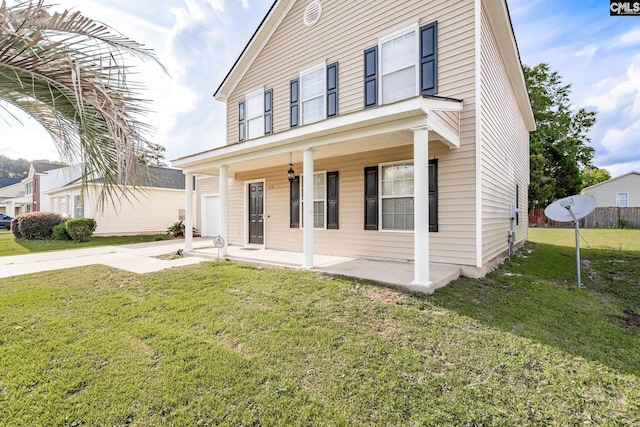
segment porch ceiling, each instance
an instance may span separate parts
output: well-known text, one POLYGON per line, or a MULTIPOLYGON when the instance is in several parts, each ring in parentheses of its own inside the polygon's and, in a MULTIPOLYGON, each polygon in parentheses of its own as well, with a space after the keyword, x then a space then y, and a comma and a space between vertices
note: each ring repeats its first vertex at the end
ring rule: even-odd
POLYGON ((413 135, 412 128, 426 126, 430 128, 429 141, 439 141, 452 148, 459 147, 459 132, 444 127, 440 128, 440 121, 429 117, 431 111, 459 111, 463 108, 461 102, 452 100, 435 100, 420 97, 373 109, 357 112, 268 136, 222 147, 172 161, 172 165, 190 173, 208 175, 218 175, 220 166, 226 165, 231 173, 289 164, 291 152, 293 162, 302 162, 302 150, 314 149, 314 159, 320 159, 413 144, 413 135))

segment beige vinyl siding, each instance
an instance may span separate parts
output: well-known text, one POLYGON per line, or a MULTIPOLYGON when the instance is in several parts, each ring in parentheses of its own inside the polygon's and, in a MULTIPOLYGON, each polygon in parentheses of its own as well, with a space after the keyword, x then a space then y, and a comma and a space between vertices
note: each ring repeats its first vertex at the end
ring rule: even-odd
POLYGON ((516 242, 523 241, 527 236, 527 190, 529 182, 529 135, 520 111, 492 30, 489 24, 485 11, 483 9, 481 27, 481 94, 482 164, 481 177, 482 199, 482 252, 482 260, 485 265, 508 250, 507 236, 510 225, 510 206, 516 202, 515 190, 518 183, 520 195, 519 199, 520 217, 519 225, 516 229, 516 242))
POLYGON ((196 200, 195 219, 195 225, 196 229, 199 233, 203 233, 202 227, 203 223, 202 218, 203 209, 202 202, 202 196, 211 196, 219 194, 219 177, 210 177, 198 176, 196 179, 196 189, 195 196, 196 200))
POLYGON ((583 193, 595 196, 597 200, 597 207, 616 207, 616 193, 628 193, 628 199, 629 207, 640 207, 640 173, 632 172, 630 174, 618 177, 584 190, 583 193))
MULTIPOLYGON (((358 154, 314 161, 315 171, 339 171, 339 230, 315 230, 315 253, 328 254, 412 260, 414 256, 413 233, 364 230, 364 168, 388 162, 412 160, 414 147, 410 144, 395 148, 365 152, 358 154)), ((439 161, 439 232, 430 234, 431 261, 466 265, 473 264, 475 259, 475 217, 473 213, 474 198, 469 196, 469 191, 474 188, 473 172, 467 171, 468 158, 473 156, 474 149, 467 149, 452 151, 439 142, 430 142, 430 158, 437 157, 439 161)), ((246 184, 256 180, 265 179, 265 243, 267 248, 302 252, 302 230, 289 228, 289 183, 286 178, 287 164, 282 166, 237 174, 234 180, 230 180, 229 199, 228 239, 231 245, 244 245, 246 241, 246 184)), ((294 163, 294 169, 298 174, 302 169, 302 163, 294 163)))
POLYGON ((297 1, 230 95, 227 105, 228 144, 238 143, 238 102, 256 88, 273 89, 274 115, 274 133, 289 130, 289 81, 299 76, 299 72, 321 62, 339 62, 339 114, 343 115, 363 109, 363 52, 367 48, 377 45, 379 37, 401 25, 417 22, 420 26, 438 20, 438 37, 439 95, 464 100, 466 113, 462 121, 473 121, 474 89, 474 2, 461 2, 453 7, 447 0, 393 2, 380 0, 374 1, 334 1, 323 1, 323 13, 319 23, 309 29, 302 24, 302 15, 308 1, 297 1))
MULTIPOLYGON (((137 191, 127 200, 123 198, 115 202, 115 206, 111 203, 105 203, 103 209, 98 209, 96 188, 91 187, 88 195, 84 195, 84 216, 95 220, 97 225, 94 235, 99 236, 121 235, 164 234, 169 226, 179 220, 179 210, 185 207, 184 190, 164 189, 141 189, 137 191)), ((53 197, 69 196, 70 210, 73 214, 74 195, 81 193, 78 188, 67 193, 56 193, 53 197)))

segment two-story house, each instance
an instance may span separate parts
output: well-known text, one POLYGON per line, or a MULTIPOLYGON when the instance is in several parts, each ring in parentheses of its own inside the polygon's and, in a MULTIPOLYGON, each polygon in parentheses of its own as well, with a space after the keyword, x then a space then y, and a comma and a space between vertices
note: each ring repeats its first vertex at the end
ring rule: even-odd
MULTIPOLYGON (((203 235, 220 234, 228 244, 304 252, 304 268, 314 267, 314 253, 413 261, 416 266, 412 288, 430 291, 429 262, 459 265, 462 274, 477 277, 486 273, 527 237, 527 221, 519 221, 518 211, 526 209, 529 178, 529 133, 535 125, 505 0, 405 0, 399 1, 277 0, 217 90, 214 97, 227 105, 227 145, 175 160, 173 164, 197 179, 197 225, 203 235)), ((191 238, 187 235, 186 250, 190 250, 191 238)))

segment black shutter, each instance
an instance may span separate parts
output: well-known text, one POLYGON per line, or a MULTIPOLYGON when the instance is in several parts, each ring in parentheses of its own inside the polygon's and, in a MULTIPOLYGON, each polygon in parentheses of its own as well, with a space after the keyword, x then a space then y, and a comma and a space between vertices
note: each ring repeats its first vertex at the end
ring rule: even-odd
POLYGON ((516 210, 515 215, 516 225, 519 225, 519 186, 520 185, 516 184, 516 210))
POLYGON ((333 172, 327 172, 327 229, 338 229, 339 214, 338 197, 338 189, 339 185, 338 174, 338 170, 333 172))
POLYGON ((328 65, 326 70, 327 94, 327 117, 332 117, 338 115, 338 62, 328 65))
POLYGON ((264 128, 265 134, 272 134, 273 116, 273 112, 272 108, 273 102, 272 98, 273 96, 273 91, 274 90, 270 89, 264 92, 264 128))
POLYGON ((378 230, 378 169, 377 165, 372 167, 365 167, 364 172, 365 199, 364 214, 364 230, 378 230))
POLYGON ((378 64, 378 46, 375 46, 364 51, 364 107, 367 108, 377 106, 378 102, 377 100, 378 88, 377 72, 378 64))
POLYGON ((429 231, 432 232, 438 232, 438 188, 437 175, 438 177, 437 168, 437 158, 429 161, 429 231))
POLYGON ((290 228, 300 228, 300 180, 298 175, 290 182, 290 228))
POLYGON ((437 93, 437 20, 420 28, 420 80, 421 84, 420 91, 421 95, 433 95, 437 93))
POLYGON ((245 139, 245 100, 243 100, 239 102, 238 107, 238 139, 240 141, 244 141, 245 139))
POLYGON ((299 122, 299 79, 297 78, 290 81, 290 126, 294 127, 298 126, 299 122))

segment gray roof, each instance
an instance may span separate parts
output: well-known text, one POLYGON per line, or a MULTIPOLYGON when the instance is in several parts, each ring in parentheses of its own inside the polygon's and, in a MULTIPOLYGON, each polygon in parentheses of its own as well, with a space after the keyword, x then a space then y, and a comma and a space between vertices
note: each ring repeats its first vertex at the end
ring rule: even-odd
POLYGON ((42 173, 46 172, 50 170, 57 169, 61 168, 65 166, 64 164, 60 164, 41 162, 33 162, 32 164, 36 173, 42 173))
POLYGON ((21 179, 17 178, 1 177, 0 178, 0 188, 15 184, 21 182, 21 179))
MULTIPOLYGON (((158 188, 185 190, 185 175, 181 169, 177 169, 160 167, 152 167, 140 166, 140 178, 135 186, 158 188)), ((79 178, 68 183, 64 187, 72 186, 81 183, 82 179, 79 178)), ((102 183, 102 179, 97 179, 90 181, 94 183, 102 183)))

